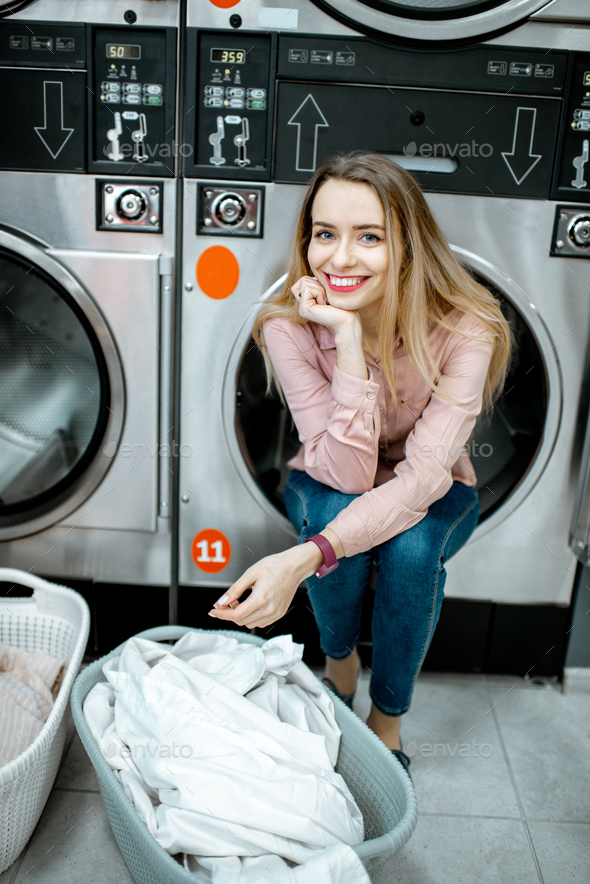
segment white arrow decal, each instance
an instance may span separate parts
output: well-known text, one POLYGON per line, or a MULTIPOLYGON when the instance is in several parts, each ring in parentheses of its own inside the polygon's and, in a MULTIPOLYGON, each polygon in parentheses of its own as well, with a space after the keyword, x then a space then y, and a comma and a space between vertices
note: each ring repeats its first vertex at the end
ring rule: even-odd
POLYGON ((34 128, 36 132, 53 158, 55 160, 75 130, 63 127, 63 85, 61 81, 44 81, 44 126, 34 128), (51 91, 51 110, 48 115, 48 98, 51 91), (59 121, 56 112, 56 104, 59 100, 59 121))
POLYGON ((542 157, 542 155, 536 155, 532 153, 536 116, 536 108, 517 107, 512 148, 512 152, 502 152, 503 157, 516 183, 520 185, 542 157))
POLYGON ((312 95, 308 94, 287 123, 298 127, 297 136, 295 169, 299 171, 307 171, 314 172, 316 168, 316 162, 319 127, 328 127, 329 125, 312 95), (306 133, 310 132, 312 125, 314 128, 313 144, 309 137, 304 136, 302 144, 301 134, 302 126, 306 127, 306 133))

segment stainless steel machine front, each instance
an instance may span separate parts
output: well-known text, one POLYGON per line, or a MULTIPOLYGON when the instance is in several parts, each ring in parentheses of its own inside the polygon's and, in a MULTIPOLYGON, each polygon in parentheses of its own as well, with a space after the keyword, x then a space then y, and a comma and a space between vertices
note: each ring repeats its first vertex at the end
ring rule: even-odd
POLYGON ((0 357, 3 384, 0 399, 0 562, 40 574, 117 583, 169 585, 171 570, 171 477, 179 454, 170 443, 174 264, 176 241, 176 67, 179 3, 169 1, 133 3, 133 11, 115 0, 76 4, 77 20, 71 21, 71 6, 55 0, 0 5, 0 80, 5 101, 0 147, 0 357))
POLYGON ((590 266, 584 233, 590 218, 586 130, 590 128, 590 60, 580 31, 567 24, 566 3, 461 3, 461 11, 441 15, 444 4, 356 2, 293 3, 282 11, 262 2, 224 9, 188 3, 186 124, 185 139, 195 147, 184 165, 181 439, 199 454, 180 463, 180 583, 227 586, 260 557, 295 543, 295 536, 281 506, 286 462, 299 445, 289 418, 276 398, 265 398, 262 365, 250 334, 258 304, 282 284, 302 187, 324 157, 340 149, 368 148, 388 154, 415 174, 458 257, 497 296, 515 334, 517 350, 503 396, 490 415, 482 415, 474 433, 472 450, 482 508, 480 523, 468 545, 448 564, 447 595, 455 598, 521 604, 569 604, 576 562, 567 542, 580 455, 575 445, 584 361, 589 341, 590 266), (428 46, 434 17, 439 36, 447 28, 463 45, 428 46), (250 231, 245 223, 254 190, 263 192, 263 208, 250 231), (226 218, 212 217, 214 199, 232 209, 226 218), (380 40, 372 39, 379 19, 380 40))

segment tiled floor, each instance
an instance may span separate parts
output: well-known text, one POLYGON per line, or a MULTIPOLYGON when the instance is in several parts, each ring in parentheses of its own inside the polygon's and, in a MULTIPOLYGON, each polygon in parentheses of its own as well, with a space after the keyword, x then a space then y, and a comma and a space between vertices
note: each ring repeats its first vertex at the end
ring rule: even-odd
MULTIPOLYGON (((412 706, 402 726, 402 741, 409 754, 413 752, 411 768, 419 804, 419 823, 410 841, 391 861, 391 884, 559 884, 590 881, 590 794, 588 772, 590 764, 590 697, 562 695, 559 686, 537 686, 515 677, 426 673, 419 678, 412 706)), ((58 777, 40 821, 24 853, 0 878, 0 884, 61 884, 65 881, 87 884, 133 884, 110 828, 93 770, 71 722, 70 737, 58 777)), ((367 672, 359 684, 354 710, 365 720, 370 707, 367 672)))

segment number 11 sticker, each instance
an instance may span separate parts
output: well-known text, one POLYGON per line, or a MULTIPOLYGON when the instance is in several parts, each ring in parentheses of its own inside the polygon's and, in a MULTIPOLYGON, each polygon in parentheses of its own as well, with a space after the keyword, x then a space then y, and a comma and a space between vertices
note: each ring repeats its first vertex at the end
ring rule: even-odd
POLYGON ((227 565, 231 557, 231 547, 228 538, 221 532, 215 529, 204 529, 197 534, 192 541, 191 552, 195 565, 204 572, 213 573, 223 570, 227 565))

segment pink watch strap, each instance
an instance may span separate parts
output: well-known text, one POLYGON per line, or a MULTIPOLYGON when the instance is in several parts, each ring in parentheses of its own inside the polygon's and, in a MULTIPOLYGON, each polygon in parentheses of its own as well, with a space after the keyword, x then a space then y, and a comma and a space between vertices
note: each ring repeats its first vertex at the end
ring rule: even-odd
POLYGON ((329 541, 322 534, 315 534, 304 542, 314 542, 321 551, 324 558, 324 562, 316 572, 316 576, 320 578, 335 570, 339 564, 333 548, 329 541))

